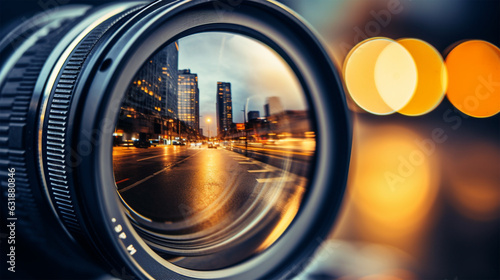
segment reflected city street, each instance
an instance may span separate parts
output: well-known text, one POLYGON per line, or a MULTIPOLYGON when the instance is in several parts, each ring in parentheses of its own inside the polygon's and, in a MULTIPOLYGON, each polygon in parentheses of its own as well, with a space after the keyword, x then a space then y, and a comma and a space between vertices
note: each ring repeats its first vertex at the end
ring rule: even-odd
POLYGON ((242 206, 256 196, 262 186, 271 184, 287 182, 305 182, 306 178, 298 174, 286 172, 280 167, 292 165, 297 173, 303 171, 305 166, 313 154, 310 152, 298 151, 285 147, 269 147, 261 145, 257 147, 249 147, 249 152, 253 157, 244 156, 245 150, 244 145, 236 144, 212 149, 205 145, 181 146, 171 146, 167 145, 143 149, 132 147, 116 147, 113 152, 115 175, 118 191, 122 197, 132 209, 141 209, 140 214, 153 220, 173 223, 199 212, 204 212, 208 215, 212 215, 218 210, 215 220, 218 216, 237 217, 242 210, 242 206), (227 193, 231 193, 232 198, 221 201, 227 193), (206 211, 209 207, 213 211, 206 211))
MULTIPOLYGON (((115 176, 118 191, 131 218, 144 228, 137 228, 145 235, 152 234, 151 229, 162 234, 154 234, 163 238, 161 245, 150 244, 160 252, 164 252, 163 257, 180 266, 188 268, 211 269, 239 261, 267 248, 282 235, 297 213, 308 183, 307 169, 314 153, 292 145, 266 145, 254 143, 246 149, 243 143, 229 141, 224 144, 216 144, 215 148, 209 148, 209 144, 163 145, 148 148, 124 147, 115 147, 113 151, 115 176), (239 241, 230 246, 226 244, 227 240, 232 240, 239 235, 239 241), (236 250, 240 253, 235 257, 231 257, 227 250, 236 250), (176 258, 185 255, 190 248, 189 258, 176 258), (178 244, 180 239, 187 243, 178 244), (217 254, 207 256, 207 252, 217 254)), ((305 144, 314 146, 311 139, 305 144)))
POLYGON ((316 133, 308 102, 296 76, 284 60, 266 45, 244 36, 219 32, 208 32, 185 37, 161 49, 143 64, 132 80, 124 98, 113 135, 113 166, 117 192, 132 223, 151 248, 165 259, 181 267, 193 269, 217 269, 233 265, 269 248, 287 229, 297 214, 307 190, 316 152, 316 133), (199 47, 203 41, 203 52, 199 47))

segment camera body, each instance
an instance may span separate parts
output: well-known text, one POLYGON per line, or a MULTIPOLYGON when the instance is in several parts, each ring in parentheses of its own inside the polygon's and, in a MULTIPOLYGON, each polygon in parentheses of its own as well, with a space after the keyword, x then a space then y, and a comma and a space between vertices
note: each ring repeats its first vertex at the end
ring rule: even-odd
MULTIPOLYGON (((0 140, 2 196, 2 220, 9 221, 5 229, 9 238, 0 245, 10 258, 12 270, 22 271, 13 277, 80 278, 228 279, 287 278, 299 272, 315 249, 328 233, 337 213, 346 182, 350 148, 350 130, 345 102, 337 73, 316 35, 293 12, 274 2, 259 0, 237 1, 196 0, 188 1, 124 2, 93 7, 84 5, 60 7, 29 19, 9 30, 0 43, 1 61, 0 78, 1 136, 0 140), (205 136, 178 115, 163 114, 165 103, 146 110, 146 105, 130 105, 135 87, 143 92, 142 100, 162 100, 166 76, 138 79, 148 69, 152 69, 163 49, 177 45, 182 38, 209 32, 225 32, 250 38, 268 47, 283 60, 295 76, 302 95, 303 111, 277 109, 278 100, 267 97, 266 118, 252 124, 246 118, 250 97, 246 96, 245 119, 241 127, 230 122, 225 130, 219 123, 217 136, 205 136), (123 193, 143 183, 141 194, 152 184, 151 178, 181 171, 174 168, 195 155, 188 147, 173 147, 173 136, 182 141, 221 143, 225 149, 201 150, 208 157, 219 157, 221 164, 228 158, 238 158, 241 165, 255 164, 280 177, 258 177, 255 184, 245 188, 238 182, 225 185, 217 200, 201 210, 193 206, 179 216, 159 218, 140 208, 150 200, 138 203, 123 193), (157 148, 187 156, 123 188, 119 185, 133 177, 120 180, 119 152, 145 155, 135 161, 142 162, 161 155, 144 153, 157 148), (114 136, 127 133, 127 129, 143 141, 160 145, 114 147, 114 136), (314 148, 307 152, 288 147, 269 147, 273 134, 284 143, 313 141, 314 148), (294 123, 307 123, 301 131, 293 130, 294 123), (236 198, 249 191, 251 199, 236 198), (225 205, 234 205, 225 212, 219 208, 225 205), (126 123, 142 125, 128 129, 126 123)), ((236 90, 223 104, 229 111, 216 117, 228 120, 234 115, 230 101, 238 102, 236 90)), ((207 201, 201 187, 194 187, 186 197, 198 196, 207 201)), ((181 210, 189 203, 176 198, 167 202, 181 210)), ((150 172, 136 163, 128 166, 134 172, 150 172)), ((223 176, 228 169, 211 167, 223 176)), ((175 90, 175 100, 181 102, 180 91, 175 90)), ((180 84, 182 72, 173 70, 180 84)), ((160 192, 156 191, 150 194, 151 200, 160 192)), ((203 164, 192 170, 204 170, 203 164)), ((247 172, 256 174, 259 168, 247 172)))

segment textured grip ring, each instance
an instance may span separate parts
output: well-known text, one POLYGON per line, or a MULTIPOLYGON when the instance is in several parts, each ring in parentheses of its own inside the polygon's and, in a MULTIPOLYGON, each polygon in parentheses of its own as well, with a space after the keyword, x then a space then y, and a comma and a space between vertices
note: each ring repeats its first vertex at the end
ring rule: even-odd
POLYGON ((113 17, 105 21, 89 32, 71 53, 58 74, 49 98, 43 125, 42 146, 42 158, 48 193, 57 214, 63 224, 73 237, 79 239, 83 237, 80 213, 76 209, 75 197, 76 197, 73 181, 72 169, 74 165, 71 160, 75 153, 71 146, 68 131, 70 124, 68 120, 74 96, 74 89, 87 59, 95 46, 106 32, 118 22, 135 10, 133 9, 113 17))

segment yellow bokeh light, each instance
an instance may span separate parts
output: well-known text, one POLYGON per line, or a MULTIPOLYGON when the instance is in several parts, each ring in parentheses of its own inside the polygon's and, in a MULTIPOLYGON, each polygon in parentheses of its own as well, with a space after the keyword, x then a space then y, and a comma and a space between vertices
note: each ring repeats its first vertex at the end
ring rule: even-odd
POLYGON ((392 40, 383 38, 373 38, 362 42, 355 46, 348 55, 345 61, 343 72, 346 86, 349 93, 355 103, 366 111, 374 114, 385 115, 393 113, 395 111, 387 105, 378 92, 374 78, 375 66, 379 55, 383 50, 387 46, 393 42, 392 40))
POLYGON ((381 242, 386 239, 394 241, 399 238, 406 239, 408 235, 421 229, 436 197, 439 178, 436 164, 432 155, 426 154, 416 142, 423 141, 422 137, 413 131, 400 126, 387 125, 374 128, 362 126, 363 136, 353 143, 353 155, 351 165, 349 184, 351 199, 359 214, 357 218, 364 231, 371 236, 379 238, 381 242))
POLYGON ((416 87, 417 79, 417 73, 416 66, 411 55, 403 46, 391 39, 378 37, 369 39, 360 43, 353 48, 346 58, 343 71, 345 82, 347 89, 355 103, 366 111, 379 115, 388 115, 402 108, 409 102, 413 95, 416 87))
POLYGON ((455 47, 448 55, 446 59, 449 80, 447 96, 451 103, 462 112, 470 116, 477 117, 490 117, 500 112, 500 50, 495 46, 487 42, 478 40, 470 40, 462 43, 455 47))
POLYGON ((417 84, 417 70, 416 65, 412 56, 403 46, 395 42, 386 46, 383 51, 379 54, 375 67, 375 84, 380 95, 387 105, 395 111, 399 110, 409 103, 414 94, 417 84))
POLYGON ((448 80, 446 67, 440 53, 431 45, 421 40, 408 38, 409 39, 401 39, 397 41, 411 53, 416 65, 418 73, 418 81, 415 93, 409 103, 397 112, 404 115, 413 116, 417 116, 425 114, 431 111, 439 105, 443 99, 446 91, 448 80))

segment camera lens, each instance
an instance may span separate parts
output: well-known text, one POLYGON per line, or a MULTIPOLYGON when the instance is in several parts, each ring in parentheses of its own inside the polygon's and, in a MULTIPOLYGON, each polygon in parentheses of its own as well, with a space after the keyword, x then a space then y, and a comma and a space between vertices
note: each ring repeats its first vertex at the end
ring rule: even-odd
MULTIPOLYGON (((318 39, 299 18, 286 8, 268 1, 196 1, 125 2, 98 7, 71 6, 44 13, 18 26, 0 42, 2 57, 0 73, 2 117, 1 165, 4 170, 15 168, 17 179, 16 200, 21 229, 33 244, 62 263, 64 252, 50 249, 54 242, 62 242, 90 260, 84 267, 99 267, 112 274, 117 271, 141 278, 247 279, 289 277, 298 272, 329 231, 335 219, 345 186, 350 148, 350 130, 341 85, 336 71, 318 39)), ((10 175, 2 173, 2 185, 10 175)), ((5 189, 3 199, 8 200, 7 185, 5 189)))
POLYGON ((147 60, 136 74, 125 95, 114 134, 113 165, 118 192, 138 231, 152 248, 172 258, 185 257, 174 261, 177 265, 194 269, 208 269, 221 268, 237 263, 269 247, 286 229, 297 213, 308 184, 308 180, 315 155, 315 138, 314 123, 297 77, 283 59, 270 48, 253 39, 233 33, 207 32, 183 37, 163 48, 147 60))

